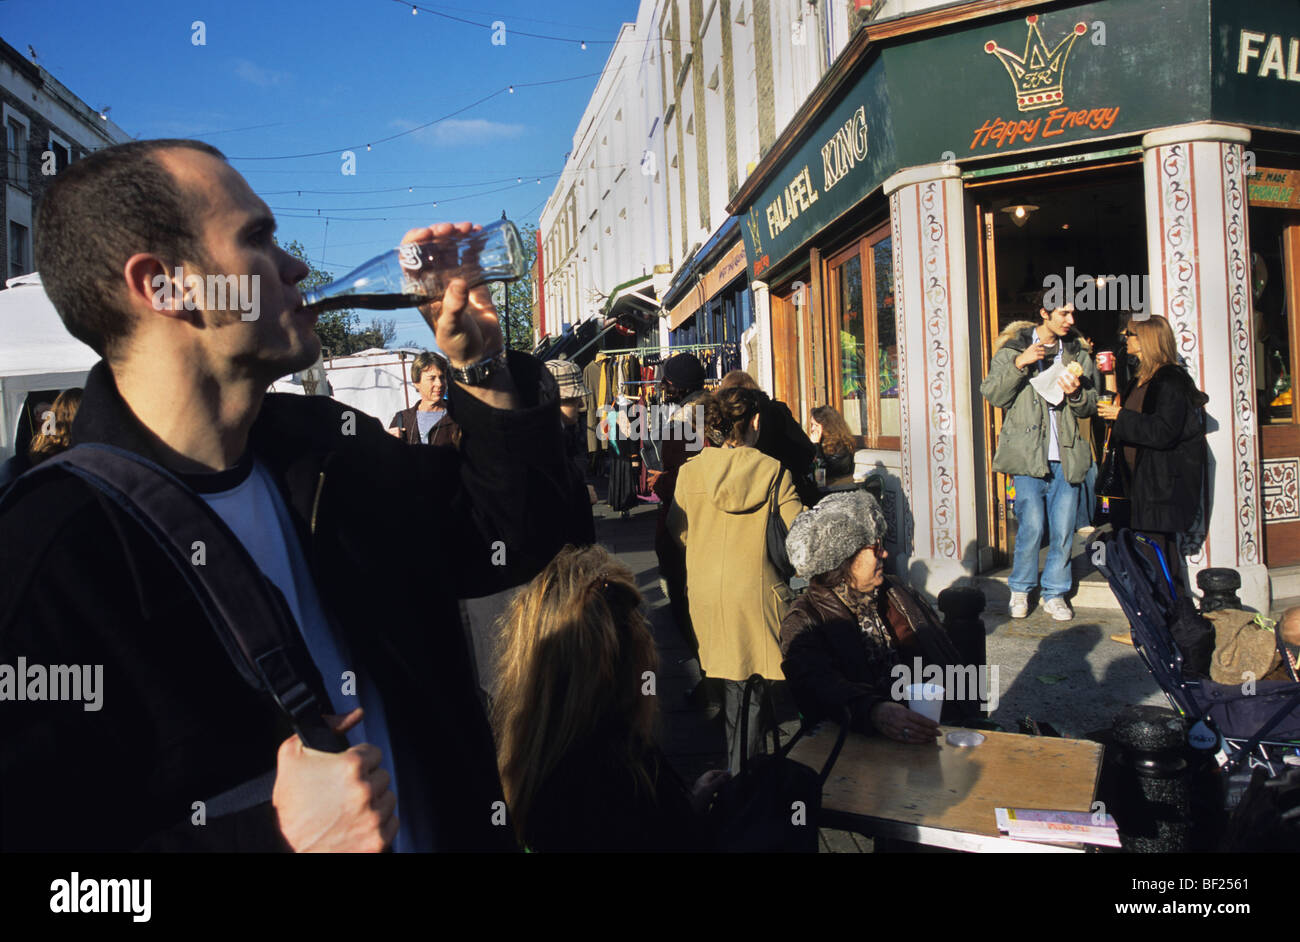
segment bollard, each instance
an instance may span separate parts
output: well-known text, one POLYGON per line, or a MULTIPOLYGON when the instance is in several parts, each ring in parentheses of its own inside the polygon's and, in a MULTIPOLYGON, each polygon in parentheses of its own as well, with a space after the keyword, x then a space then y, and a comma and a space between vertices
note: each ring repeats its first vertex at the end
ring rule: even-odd
POLYGON ((1117 761, 1121 775, 1117 807, 1110 810, 1119 826, 1122 845, 1126 851, 1144 853, 1180 852, 1187 849, 1191 823, 1190 819, 1191 797, 1186 754, 1187 741, 1184 721, 1169 709, 1149 706, 1128 706, 1115 718, 1112 729, 1113 741, 1120 751, 1117 761))
MULTIPOLYGON (((943 614, 943 626, 961 656, 961 664, 983 668, 986 663, 986 643, 985 626, 979 614, 985 609, 985 598, 979 589, 972 587, 950 587, 939 593, 938 604, 943 614)), ((971 698, 972 708, 979 708, 978 698, 971 698)))
POLYGON ((1197 574, 1196 581, 1203 594, 1200 606, 1202 614, 1223 609, 1232 609, 1241 610, 1243 607, 1236 593, 1241 586, 1241 575, 1234 569, 1217 567, 1204 569, 1197 574))

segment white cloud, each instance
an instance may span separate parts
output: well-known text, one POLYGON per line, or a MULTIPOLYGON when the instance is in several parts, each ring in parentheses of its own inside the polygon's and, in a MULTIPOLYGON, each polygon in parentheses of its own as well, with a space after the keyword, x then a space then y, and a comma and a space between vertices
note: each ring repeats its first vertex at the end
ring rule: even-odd
POLYGON ((234 74, 239 78, 249 83, 262 87, 278 86, 286 82, 289 77, 288 73, 264 68, 244 59, 240 59, 235 62, 234 74))
MULTIPOLYGON (((480 119, 449 119, 416 132, 413 136, 436 147, 461 146, 520 138, 526 131, 525 125, 480 119)), ((397 120, 392 124, 402 130, 407 130, 418 126, 417 121, 397 120)))

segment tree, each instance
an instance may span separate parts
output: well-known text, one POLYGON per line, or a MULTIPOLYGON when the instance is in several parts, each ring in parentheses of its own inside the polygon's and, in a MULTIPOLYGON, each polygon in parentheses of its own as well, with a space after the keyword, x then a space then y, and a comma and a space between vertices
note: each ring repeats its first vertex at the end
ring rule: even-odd
MULTIPOLYGON (((360 316, 352 309, 323 312, 317 321, 316 330, 326 356, 345 356, 367 349, 378 347, 382 348, 393 342, 396 335, 396 325, 393 319, 373 318, 367 327, 360 327, 360 316)), ((284 247, 285 251, 307 264, 310 273, 298 286, 303 290, 327 284, 333 280, 332 273, 315 268, 307 259, 305 249, 296 239, 284 247)))
POLYGON ((506 312, 503 305, 499 305, 498 313, 501 319, 503 332, 508 335, 510 348, 530 352, 533 346, 533 289, 532 270, 537 254, 537 227, 531 224, 525 224, 520 227, 527 275, 507 285, 509 313, 509 331, 507 332, 506 312))

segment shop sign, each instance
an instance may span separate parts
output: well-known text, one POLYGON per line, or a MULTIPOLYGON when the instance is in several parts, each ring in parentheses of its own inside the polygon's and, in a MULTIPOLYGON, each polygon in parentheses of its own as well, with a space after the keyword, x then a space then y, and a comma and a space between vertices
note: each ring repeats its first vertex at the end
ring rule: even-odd
POLYGON ((1206 24, 1210 0, 1109 0, 1063 7, 1052 6, 996 21, 982 20, 948 34, 926 34, 883 51, 900 166, 921 165, 1065 145, 1206 119, 1210 103, 1206 24))
POLYGON ((1213 8, 1211 28, 1214 81, 1213 113, 1216 120, 1258 127, 1300 130, 1300 4, 1293 0, 1252 0, 1249 4, 1232 0, 1216 0, 1213 8))
POLYGON ((816 126, 772 180, 747 209, 742 235, 751 278, 760 280, 771 266, 778 265, 820 230, 871 192, 896 165, 887 114, 887 88, 879 59, 849 89, 821 123, 816 126))
POLYGON ((704 300, 712 298, 737 276, 743 273, 746 267, 745 247, 743 241, 737 241, 719 261, 704 276, 703 282, 704 300))
POLYGON ((745 247, 743 241, 737 241, 706 273, 669 312, 669 329, 674 330, 685 321, 736 277, 744 272, 746 265, 745 247))
POLYGON ((1275 208, 1300 209, 1300 170, 1290 170, 1258 168, 1254 174, 1247 177, 1248 205, 1275 208))

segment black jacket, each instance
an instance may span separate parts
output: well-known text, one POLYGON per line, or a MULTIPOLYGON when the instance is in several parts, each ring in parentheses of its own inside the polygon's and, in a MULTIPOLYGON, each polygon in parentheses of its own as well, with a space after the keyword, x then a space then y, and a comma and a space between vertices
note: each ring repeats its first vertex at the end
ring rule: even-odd
POLYGON ((817 455, 824 463, 828 480, 852 475, 855 465, 855 454, 852 450, 830 453, 826 452, 822 443, 817 443, 817 455))
POLYGON ((813 506, 821 496, 811 475, 812 464, 817 453, 817 449, 795 419, 786 404, 778 400, 766 399, 760 413, 759 437, 755 447, 762 453, 776 459, 791 473, 792 480, 802 502, 807 506, 813 506))
MULTIPOLYGON (((568 540, 570 490, 555 400, 539 403, 542 368, 532 357, 512 353, 510 363, 523 408, 495 411, 454 385, 451 394, 464 429, 461 450, 408 447, 386 433, 378 421, 329 398, 268 394, 250 434, 250 448, 274 477, 294 522, 323 607, 383 697, 398 768, 418 762, 429 793, 401 801, 431 817, 438 849, 506 849, 514 846, 508 827, 492 826, 493 802, 502 800, 492 736, 480 705, 456 598, 488 594, 529 578, 568 540), (399 589, 419 582, 419 594, 399 589)), ((0 663, 103 665, 103 708, 89 713, 78 703, 0 702, 0 849, 286 850, 270 801, 195 827, 193 805, 275 769, 277 748, 291 731, 270 697, 245 685, 180 575, 143 530, 79 479, 64 474, 26 492, 0 519, 0 663)), ((127 408, 103 362, 92 370, 72 433, 73 442, 109 442, 161 461, 156 440, 127 408)))
MULTIPOLYGON (((1183 367, 1170 364, 1157 371, 1148 384, 1140 413, 1122 408, 1114 425, 1111 446, 1137 445, 1135 465, 1126 483, 1126 492, 1130 501, 1130 525, 1133 529, 1160 532, 1184 532, 1191 526, 1201 505, 1206 482, 1208 460, 1204 423, 1204 404, 1208 401, 1183 367)), ((1115 457, 1122 462, 1121 473, 1128 472, 1127 464, 1120 453, 1115 457)))
POLYGON ((599 738, 570 750, 538 790, 527 826, 526 846, 538 852, 592 852, 701 851, 709 849, 708 821, 691 808, 689 792, 657 747, 649 748, 642 762, 653 786, 648 790, 616 756, 611 742, 599 738))

